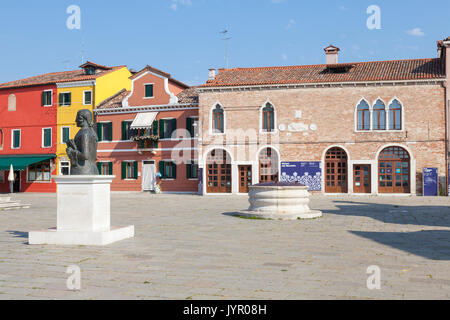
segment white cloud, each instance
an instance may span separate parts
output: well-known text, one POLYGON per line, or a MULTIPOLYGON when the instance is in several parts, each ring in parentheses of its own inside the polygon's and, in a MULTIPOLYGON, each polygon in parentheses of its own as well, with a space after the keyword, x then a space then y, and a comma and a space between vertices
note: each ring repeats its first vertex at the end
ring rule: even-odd
POLYGON ((406 33, 412 36, 425 36, 425 33, 420 29, 422 28, 414 28, 410 30, 405 31, 407 32, 406 33))
POLYGON ((285 61, 287 61, 288 57, 287 54, 282 54, 282 59, 285 61))
POLYGON ((192 0, 172 0, 172 5, 171 3, 170 8, 174 11, 176 11, 177 10, 179 6, 192 6, 192 0))
POLYGON ((288 24, 286 28, 287 29, 289 30, 290 29, 296 24, 296 21, 294 19, 290 19, 288 24))

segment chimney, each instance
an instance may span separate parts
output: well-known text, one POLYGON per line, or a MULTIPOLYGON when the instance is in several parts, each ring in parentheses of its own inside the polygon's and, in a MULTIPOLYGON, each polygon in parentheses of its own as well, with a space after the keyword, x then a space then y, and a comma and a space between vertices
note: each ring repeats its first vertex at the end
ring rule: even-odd
POLYGON ((340 50, 339 48, 332 45, 328 46, 329 47, 324 48, 324 50, 326 54, 326 64, 337 64, 338 62, 338 53, 340 50))
POLYGON ((209 69, 209 80, 214 80, 216 75, 216 69, 209 69))

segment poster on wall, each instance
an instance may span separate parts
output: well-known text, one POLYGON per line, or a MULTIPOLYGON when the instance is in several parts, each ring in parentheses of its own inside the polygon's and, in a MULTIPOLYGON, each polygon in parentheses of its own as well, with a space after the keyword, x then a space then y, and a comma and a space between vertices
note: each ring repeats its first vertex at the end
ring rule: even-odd
POLYGON ((438 194, 438 169, 436 168, 423 168, 423 195, 426 196, 437 196, 438 194))
POLYGON ((322 173, 321 162, 281 162, 281 171, 280 182, 296 182, 304 185, 309 187, 309 191, 321 191, 322 173))

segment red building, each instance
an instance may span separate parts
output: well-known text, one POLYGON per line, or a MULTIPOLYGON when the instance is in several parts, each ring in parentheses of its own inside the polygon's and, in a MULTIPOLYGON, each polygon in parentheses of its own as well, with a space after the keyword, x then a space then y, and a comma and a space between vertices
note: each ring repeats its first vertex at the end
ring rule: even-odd
POLYGON ((41 78, 33 77, 0 85, 0 192, 9 192, 9 185, 8 178, 10 165, 13 165, 15 179, 14 184, 14 192, 56 192, 56 186, 51 176, 56 170, 55 162, 56 152, 57 96, 56 85, 41 78))
POLYGON ((162 192, 179 192, 194 193, 198 192, 197 138, 196 131, 198 120, 198 97, 194 88, 190 88, 186 85, 174 79, 169 74, 148 66, 129 77, 132 81, 132 90, 128 92, 124 89, 113 96, 100 103, 94 111, 96 118, 99 141, 98 148, 98 166, 101 174, 112 174, 116 176, 111 186, 112 191, 155 191, 157 184, 162 192))

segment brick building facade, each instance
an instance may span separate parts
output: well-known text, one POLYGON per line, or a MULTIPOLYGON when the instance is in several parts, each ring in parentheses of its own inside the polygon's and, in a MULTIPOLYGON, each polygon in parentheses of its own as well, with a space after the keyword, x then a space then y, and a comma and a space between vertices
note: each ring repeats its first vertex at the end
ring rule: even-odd
POLYGON ((210 80, 199 88, 199 114, 200 118, 199 165, 203 173, 203 193, 246 193, 246 185, 275 180, 287 180, 315 179, 319 187, 314 190, 329 194, 339 193, 360 194, 422 194, 422 169, 428 167, 438 168, 440 193, 445 194, 447 189, 446 88, 446 47, 441 43, 440 57, 436 59, 425 59, 348 63, 337 63, 339 48, 331 46, 326 48, 327 64, 310 66, 222 69, 216 76, 214 70, 210 70, 210 80), (313 177, 297 172, 290 176, 290 165, 319 167, 320 171, 313 177))

